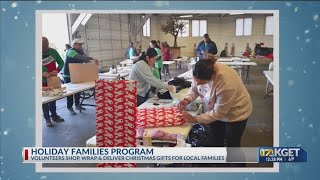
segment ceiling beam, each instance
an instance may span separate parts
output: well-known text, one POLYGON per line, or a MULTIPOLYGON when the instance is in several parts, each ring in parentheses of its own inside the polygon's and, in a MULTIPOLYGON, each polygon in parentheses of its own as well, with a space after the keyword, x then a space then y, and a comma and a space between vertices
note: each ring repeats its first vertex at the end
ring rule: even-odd
POLYGON ((71 28, 72 32, 72 36, 76 31, 77 29, 84 20, 86 21, 83 23, 86 23, 90 18, 92 14, 82 13, 77 17, 77 18, 75 22, 73 24, 71 28))
POLYGON ((139 25, 138 25, 136 29, 132 29, 132 37, 136 37, 143 27, 146 22, 151 16, 153 14, 147 14, 143 16, 145 17, 143 18, 142 19, 142 20, 139 25))

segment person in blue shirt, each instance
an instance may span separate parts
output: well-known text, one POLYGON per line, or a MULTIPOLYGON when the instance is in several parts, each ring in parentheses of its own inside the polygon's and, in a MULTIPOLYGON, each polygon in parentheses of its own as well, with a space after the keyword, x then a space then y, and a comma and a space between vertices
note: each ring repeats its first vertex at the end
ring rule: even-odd
POLYGON ((125 55, 126 59, 129 59, 133 57, 138 55, 136 50, 137 49, 133 47, 133 42, 131 42, 130 41, 129 46, 126 50, 126 54, 125 55))
POLYGON ((196 49, 196 53, 198 54, 199 58, 199 59, 203 59, 205 54, 205 53, 209 53, 214 55, 218 52, 216 44, 211 40, 208 34, 204 34, 203 36, 204 40, 199 43, 196 49))

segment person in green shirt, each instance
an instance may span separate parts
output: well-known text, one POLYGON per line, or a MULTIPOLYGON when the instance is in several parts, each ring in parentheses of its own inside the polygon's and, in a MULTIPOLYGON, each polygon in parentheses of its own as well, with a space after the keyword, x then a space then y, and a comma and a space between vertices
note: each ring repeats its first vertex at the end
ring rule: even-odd
MULTIPOLYGON (((71 81, 69 66, 70 63, 89 63, 90 61, 94 61, 97 65, 99 64, 97 59, 90 57, 86 55, 82 48, 83 43, 85 42, 79 38, 77 38, 73 40, 72 44, 72 48, 67 51, 66 55, 65 64, 63 72, 64 82, 66 83, 70 83, 71 81)), ((75 105, 76 110, 85 110, 85 108, 80 105, 80 96, 81 92, 80 92, 73 95, 67 97, 67 108, 70 114, 72 115, 76 115, 76 113, 73 109, 73 102, 75 105)))
POLYGON ((62 56, 65 61, 67 54, 68 50, 72 48, 70 44, 65 44, 65 48, 64 51, 61 56, 62 56))
POLYGON ((157 51, 158 57, 155 63, 155 68, 158 69, 159 75, 161 80, 161 68, 163 68, 162 53, 162 52, 157 42, 158 41, 152 40, 150 43, 150 47, 155 49, 157 51))
MULTIPOLYGON (((57 76, 64 66, 64 62, 57 51, 54 49, 49 47, 49 42, 47 38, 46 37, 42 37, 42 85, 43 89, 49 89, 52 87, 48 87, 47 80, 47 78, 49 78, 53 76, 57 76)), ((58 115, 57 116, 56 107, 56 101, 52 101, 50 102, 42 105, 43 115, 46 121, 47 128, 48 127, 52 127, 53 125, 51 121, 51 120, 57 122, 63 122, 64 120, 63 118, 58 115), (51 115, 49 114, 51 111, 51 115)))
POLYGON ((154 66, 152 69, 152 71, 154 76, 158 79, 160 79, 160 75, 158 69, 157 70, 154 66))

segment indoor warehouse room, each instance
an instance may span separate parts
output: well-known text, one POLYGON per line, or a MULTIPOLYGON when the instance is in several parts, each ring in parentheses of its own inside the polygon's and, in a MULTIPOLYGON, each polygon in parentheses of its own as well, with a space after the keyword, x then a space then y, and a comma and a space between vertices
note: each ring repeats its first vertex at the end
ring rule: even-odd
MULTIPOLYGON (((273 73, 277 49, 274 50, 275 38, 275 26, 277 22, 272 13, 178 13, 174 14, 160 11, 153 13, 132 13, 126 12, 118 14, 110 13, 42 13, 39 38, 37 56, 42 55, 42 110, 38 110, 42 118, 38 121, 42 136, 42 146, 47 147, 106 147, 127 146, 188 147, 248 147, 273 146, 275 120, 274 122, 273 73)), ((190 164, 184 165, 178 164, 137 164, 142 167, 199 167, 204 165, 190 164)), ((58 164, 43 164, 43 167, 97 167, 97 164, 58 164)), ((243 167, 258 166, 262 168, 269 164, 247 164, 243 167)), ((209 167, 217 167, 217 164, 203 164, 209 167)))

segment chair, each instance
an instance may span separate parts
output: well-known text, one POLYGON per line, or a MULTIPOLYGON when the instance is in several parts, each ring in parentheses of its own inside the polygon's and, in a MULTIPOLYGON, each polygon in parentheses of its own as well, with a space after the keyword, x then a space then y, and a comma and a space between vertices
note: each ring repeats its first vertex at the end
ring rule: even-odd
POLYGON ((274 62, 271 62, 269 65, 269 71, 273 71, 274 67, 274 62))
MULTIPOLYGON (((264 96, 265 100, 269 94, 273 92, 273 90, 270 90, 269 92, 269 87, 270 83, 268 79, 267 80, 265 92, 265 98, 264 96)), ((273 71, 274 67, 274 63, 272 61, 269 65, 269 71, 273 71)))

